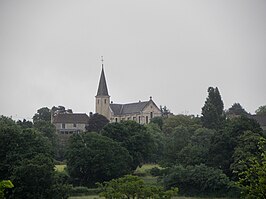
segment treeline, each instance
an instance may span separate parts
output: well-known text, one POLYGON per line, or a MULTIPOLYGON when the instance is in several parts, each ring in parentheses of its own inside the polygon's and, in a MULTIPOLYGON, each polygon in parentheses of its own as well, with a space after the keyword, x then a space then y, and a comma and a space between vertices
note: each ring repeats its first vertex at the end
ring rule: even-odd
MULTIPOLYGON (((239 103, 229 109, 231 116, 227 117, 218 88, 209 87, 205 103, 202 109, 202 117, 183 115, 172 115, 166 107, 162 117, 153 118, 148 125, 142 125, 132 121, 126 121, 119 123, 106 123, 106 119, 99 115, 92 115, 86 132, 72 135, 69 140, 66 148, 61 148, 58 141, 58 136, 55 131, 55 127, 50 122, 50 110, 46 108, 40 108, 33 118, 33 123, 25 120, 16 122, 11 119, 1 116, 0 121, 0 180, 11 180, 15 187, 6 190, 5 197, 10 198, 67 198, 71 190, 75 190, 75 186, 83 186, 95 188, 97 183, 110 182, 108 186, 120 181, 109 181, 117 178, 130 180, 131 178, 120 178, 128 174, 133 174, 136 168, 146 163, 157 163, 160 167, 152 169, 151 174, 158 177, 158 183, 164 189, 158 188, 160 194, 167 193, 166 190, 179 190, 179 195, 192 196, 227 196, 238 197, 242 191, 243 197, 260 198, 265 197, 266 183, 266 142, 262 130, 257 122, 249 118, 239 103), (64 160, 67 165, 66 172, 55 172, 55 162, 64 160)), ((264 108, 260 107, 259 114, 264 114, 264 108)), ((151 189, 142 189, 145 193, 151 189)))

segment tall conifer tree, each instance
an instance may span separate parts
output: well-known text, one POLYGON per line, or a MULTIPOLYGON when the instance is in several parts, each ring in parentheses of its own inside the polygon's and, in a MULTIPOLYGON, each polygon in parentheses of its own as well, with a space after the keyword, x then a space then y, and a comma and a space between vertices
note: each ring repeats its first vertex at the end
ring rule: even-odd
POLYGON ((212 129, 219 129, 222 125, 225 119, 224 109, 224 105, 219 91, 218 88, 209 87, 208 90, 208 96, 203 107, 202 108, 202 122, 204 127, 212 129))

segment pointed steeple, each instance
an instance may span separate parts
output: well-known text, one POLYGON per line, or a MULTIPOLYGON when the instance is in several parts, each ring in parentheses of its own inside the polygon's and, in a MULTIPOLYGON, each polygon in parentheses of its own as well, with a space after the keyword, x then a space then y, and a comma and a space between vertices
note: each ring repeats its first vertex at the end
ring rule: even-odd
POLYGON ((104 72, 103 64, 102 63, 102 68, 99 84, 97 94, 96 96, 109 96, 108 92, 107 85, 104 72))

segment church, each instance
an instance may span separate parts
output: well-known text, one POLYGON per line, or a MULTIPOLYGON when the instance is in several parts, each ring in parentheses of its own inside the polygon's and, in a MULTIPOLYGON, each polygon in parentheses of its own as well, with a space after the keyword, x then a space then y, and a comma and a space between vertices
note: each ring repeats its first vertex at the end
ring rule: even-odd
POLYGON ((141 124, 145 124, 149 123, 152 118, 155 117, 161 116, 161 111, 152 99, 152 97, 147 101, 140 101, 133 103, 120 104, 114 103, 110 100, 110 95, 109 95, 105 76, 103 64, 102 63, 102 67, 97 94, 95 97, 96 99, 96 105, 95 112, 104 116, 111 122, 120 122, 126 120, 132 120, 137 122, 141 124))

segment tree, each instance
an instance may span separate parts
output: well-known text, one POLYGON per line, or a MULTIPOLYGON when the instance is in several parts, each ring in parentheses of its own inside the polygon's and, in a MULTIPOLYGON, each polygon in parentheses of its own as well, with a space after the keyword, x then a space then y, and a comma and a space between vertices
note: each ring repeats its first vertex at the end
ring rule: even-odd
POLYGON ((130 199, 141 198, 160 199, 169 199, 177 195, 178 191, 178 188, 171 188, 170 190, 166 191, 161 187, 155 186, 149 186, 145 185, 143 180, 136 176, 128 175, 125 176, 118 179, 114 179, 108 182, 102 183, 103 184, 98 184, 101 190, 100 196, 105 198, 108 199, 130 199))
POLYGON ((104 128, 101 133, 101 134, 110 138, 119 143, 125 148, 126 148, 133 159, 133 161, 131 165, 132 171, 136 169, 139 165, 140 166, 145 163, 145 162, 150 156, 151 155, 154 144, 151 136, 144 125, 139 124, 134 121, 123 121, 125 122, 117 123, 110 123, 104 127, 104 128))
POLYGON ((34 123, 41 120, 49 122, 51 122, 51 116, 50 109, 46 107, 45 107, 38 109, 37 112, 33 117, 33 123, 34 123))
POLYGON ((5 189, 9 189, 14 187, 13 183, 9 180, 2 180, 4 181, 0 181, 0 199, 4 199, 4 193, 5 189))
POLYGON ((255 120, 246 117, 240 116, 242 117, 237 117, 227 120, 225 124, 223 129, 219 131, 213 136, 209 152, 208 158, 209 158, 208 162, 208 166, 211 166, 217 168, 222 169, 225 174, 230 178, 234 178, 235 176, 230 168, 230 166, 234 161, 233 155, 237 146, 240 143, 239 140, 243 134, 247 131, 251 131, 254 135, 258 134, 258 135, 262 136, 262 130, 259 125, 255 120))
POLYGON ((217 129, 221 128, 225 119, 224 110, 223 111, 224 108, 223 101, 222 101, 220 93, 217 87, 216 88, 210 87, 208 89, 208 96, 203 107, 202 108, 202 115, 201 120, 202 118, 203 127, 209 128, 212 129, 217 129))
POLYGON ((231 106, 233 107, 230 107, 226 113, 229 117, 232 116, 230 117, 235 116, 247 116, 248 114, 244 108, 238 103, 235 103, 231 106))
POLYGON ((26 119, 23 119, 23 121, 19 120, 15 123, 18 123, 16 124, 22 127, 23 128, 32 128, 33 124, 31 121, 27 121, 26 119))
POLYGON ((163 183, 166 188, 177 186, 179 187, 180 192, 181 196, 183 194, 192 196, 209 195, 222 196, 228 192, 228 188, 230 188, 230 180, 221 170, 209 167, 203 164, 199 164, 201 165, 189 166, 185 167, 180 165, 178 165, 167 170, 163 178, 163 183))
POLYGON ((103 127, 109 123, 109 120, 104 116, 100 114, 96 113, 92 115, 91 114, 88 122, 88 126, 87 124, 86 129, 88 132, 100 132, 103 128, 103 127))
POLYGON ((160 104, 160 109, 162 116, 163 117, 167 117, 172 114, 169 109, 165 106, 161 106, 160 104))
POLYGON ((266 193, 266 152, 265 147, 266 144, 265 139, 262 139, 259 144, 260 151, 261 153, 259 157, 254 157, 249 159, 250 166, 244 171, 240 173, 239 174, 239 179, 238 184, 243 190, 243 197, 248 198, 255 199, 265 199, 266 193))
POLYGON ((107 137, 101 135, 97 133, 88 133, 76 134, 72 136, 69 141, 69 147, 67 153, 67 168, 70 176, 74 184, 83 185, 88 185, 93 186, 97 182, 101 182, 120 177, 123 175, 128 174, 130 170, 130 166, 132 163, 132 159, 127 150, 119 144, 111 139, 107 137))
POLYGON ((266 105, 262 106, 261 106, 255 111, 256 115, 266 115, 266 105))
POLYGON ((52 190, 52 182, 54 169, 54 165, 52 159, 48 157, 43 154, 35 155, 32 159, 23 159, 17 167, 16 167, 12 176, 12 180, 15 185, 14 197, 24 199, 22 198, 33 199, 37 198, 41 199, 52 198, 51 188, 52 190))

